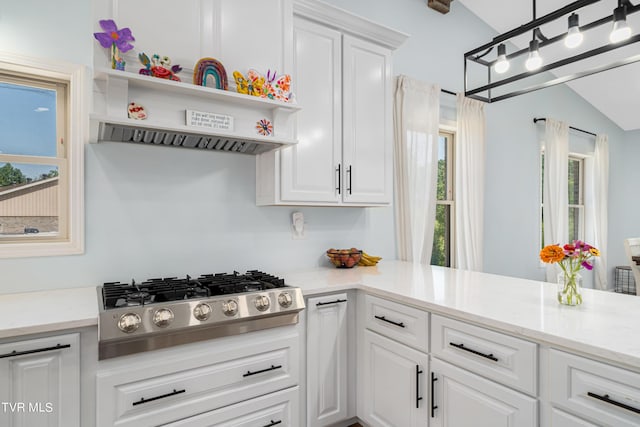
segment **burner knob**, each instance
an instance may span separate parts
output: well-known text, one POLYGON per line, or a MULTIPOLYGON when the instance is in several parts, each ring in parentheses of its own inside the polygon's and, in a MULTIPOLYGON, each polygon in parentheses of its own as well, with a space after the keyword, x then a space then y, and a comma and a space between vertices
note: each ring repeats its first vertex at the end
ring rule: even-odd
POLYGON ((263 295, 258 295, 255 299, 254 303, 256 308, 260 311, 265 311, 269 309, 270 303, 270 301, 268 297, 263 295))
POLYGON ((157 326, 162 328, 166 327, 170 324, 174 317, 173 313, 170 309, 164 308, 156 310, 153 316, 153 323, 157 326))
POLYGON ((141 323, 141 319, 139 315, 134 313, 126 313, 121 316, 118 322, 118 328, 122 331, 126 333, 131 333, 137 330, 141 323))
POLYGON ((237 314, 238 310, 238 305, 236 301, 234 300, 228 300, 222 304, 224 314, 228 316, 233 316, 237 314))
POLYGON ((278 301, 279 303, 283 308, 287 308, 291 305, 293 301, 291 296, 289 292, 283 292, 278 296, 278 301))
POLYGON ((200 303, 194 308, 193 313, 195 318, 200 321, 204 321, 208 319, 210 316, 212 312, 211 306, 208 304, 204 303, 200 303))

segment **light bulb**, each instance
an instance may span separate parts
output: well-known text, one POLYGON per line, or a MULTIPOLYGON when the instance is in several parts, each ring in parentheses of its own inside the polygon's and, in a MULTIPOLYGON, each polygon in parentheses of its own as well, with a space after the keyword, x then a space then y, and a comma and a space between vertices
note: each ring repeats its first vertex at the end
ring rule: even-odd
POLYGON ((497 74, 502 74, 509 70, 510 64, 506 57, 506 48, 504 44, 500 44, 498 47, 498 55, 497 60, 494 65, 494 69, 497 74))
POLYGON ((578 47, 582 42, 584 37, 583 36, 579 29, 579 18, 577 14, 573 13, 568 19, 569 22, 568 27, 568 32, 565 38, 565 46, 570 49, 578 47))
POLYGON ((624 6, 621 6, 614 9, 614 25, 609 37, 611 43, 617 43, 621 42, 630 38, 632 32, 626 21, 626 10, 624 6))
POLYGON ((538 47, 538 40, 533 40, 530 42, 529 55, 525 63, 525 67, 528 71, 532 71, 536 70, 541 67, 543 63, 543 59, 540 57, 538 47))

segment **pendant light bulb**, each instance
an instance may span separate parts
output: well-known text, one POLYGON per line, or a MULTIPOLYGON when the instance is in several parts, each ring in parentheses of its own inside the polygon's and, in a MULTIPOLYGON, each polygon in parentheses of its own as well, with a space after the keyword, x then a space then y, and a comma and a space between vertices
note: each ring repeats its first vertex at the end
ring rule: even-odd
POLYGON ((566 47, 572 49, 578 47, 582 42, 584 37, 579 28, 579 16, 574 13, 568 17, 568 32, 566 36, 564 41, 566 47))
POLYGON ((525 63, 525 68, 529 71, 533 71, 538 69, 543 65, 543 60, 540 56, 539 51, 539 44, 538 40, 531 40, 529 48, 529 55, 525 63))
POLYGON ((626 40, 630 38, 632 33, 631 29, 628 25, 626 19, 626 10, 624 6, 618 6, 614 11, 614 25, 609 37, 611 43, 619 43, 626 40))
POLYGON ((498 46, 498 55, 497 60, 494 65, 494 71, 499 74, 502 74, 509 70, 510 64, 506 57, 506 47, 503 43, 498 46))

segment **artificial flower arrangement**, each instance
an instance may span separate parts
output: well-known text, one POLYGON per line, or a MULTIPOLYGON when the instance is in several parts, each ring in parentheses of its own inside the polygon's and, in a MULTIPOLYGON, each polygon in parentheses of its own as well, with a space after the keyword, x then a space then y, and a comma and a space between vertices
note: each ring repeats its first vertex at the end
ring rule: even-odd
POLYGON ((543 262, 552 264, 557 263, 563 271, 560 275, 558 279, 559 286, 558 291, 558 301, 563 304, 572 305, 578 305, 582 303, 582 296, 580 290, 579 275, 579 271, 583 269, 592 270, 594 265, 589 261, 595 257, 600 256, 600 251, 596 248, 586 243, 576 239, 573 243, 566 244, 562 247, 556 244, 545 246, 540 252, 540 258, 543 262))
POLYGON ((94 33, 94 37, 98 40, 102 47, 110 49, 112 66, 113 69, 124 71, 125 67, 125 62, 120 54, 130 50, 134 47, 130 42, 135 41, 130 29, 126 28, 118 29, 118 28, 114 21, 109 19, 110 20, 100 20, 99 23, 104 32, 100 33, 94 33))

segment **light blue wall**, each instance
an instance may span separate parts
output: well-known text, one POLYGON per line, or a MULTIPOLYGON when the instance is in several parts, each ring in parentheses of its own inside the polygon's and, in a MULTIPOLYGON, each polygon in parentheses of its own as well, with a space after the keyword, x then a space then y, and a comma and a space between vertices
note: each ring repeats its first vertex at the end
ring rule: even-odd
MULTIPOLYGON (((86 253, 78 256, 0 260, 0 293, 63 287, 94 286, 106 281, 258 268, 277 272, 326 264, 323 252, 330 247, 359 247, 388 259, 395 257, 393 209, 255 207, 255 158, 247 156, 155 147, 100 144, 86 146, 86 253), (290 214, 298 210, 306 214, 307 240, 291 240, 290 214)), ((534 115, 562 118, 576 126, 609 133, 613 146, 626 137, 617 128, 566 88, 555 88, 487 106, 488 137, 485 230, 485 263, 486 271, 539 279, 543 275, 537 264, 538 201, 538 135, 531 120, 534 115)), ((395 71, 457 91, 462 88, 462 53, 493 37, 493 32, 456 1, 450 14, 443 16, 427 8, 424 0, 330 0, 333 4, 412 35, 394 56, 395 71)), ((4 3, 0 9, 0 50, 56 58, 91 65, 93 21, 90 2, 79 0, 55 2, 55 7, 43 0, 4 3)), ((612 160, 628 158, 612 150, 612 160)), ((640 135, 634 135, 636 146, 640 146, 640 135)))

